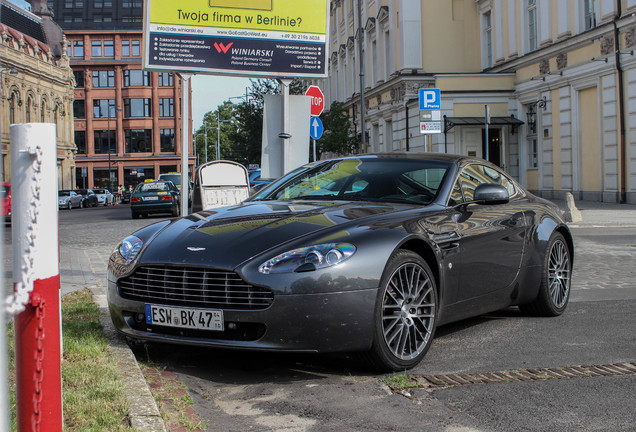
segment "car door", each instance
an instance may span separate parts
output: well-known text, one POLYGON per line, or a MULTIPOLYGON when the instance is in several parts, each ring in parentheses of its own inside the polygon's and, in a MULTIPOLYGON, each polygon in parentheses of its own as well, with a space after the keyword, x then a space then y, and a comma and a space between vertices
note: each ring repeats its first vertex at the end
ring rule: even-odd
POLYGON ((507 204, 490 205, 473 203, 457 207, 457 219, 459 232, 460 260, 460 284, 457 301, 462 301, 481 297, 497 291, 506 290, 515 282, 520 266, 523 254, 526 229, 522 206, 524 199, 523 195, 503 173, 489 166, 478 164, 469 164, 460 171, 458 181, 465 203, 473 202, 474 190, 480 184, 485 183, 500 184, 507 188, 511 198, 507 204))

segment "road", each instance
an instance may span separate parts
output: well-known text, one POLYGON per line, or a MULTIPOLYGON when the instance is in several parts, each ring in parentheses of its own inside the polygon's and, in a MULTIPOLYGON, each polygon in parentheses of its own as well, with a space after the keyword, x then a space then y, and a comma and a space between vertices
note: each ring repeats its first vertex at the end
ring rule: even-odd
MULTIPOLYGON (((175 379, 185 384, 194 404, 193 409, 211 431, 454 431, 632 431, 636 420, 632 402, 636 381, 634 374, 526 381, 510 379, 484 384, 418 388, 399 395, 382 382, 388 376, 367 371, 355 356, 276 354, 194 348, 154 344, 136 351, 139 360, 174 373, 175 379)), ((565 313, 558 318, 535 318, 524 316, 514 308, 439 328, 431 349, 422 363, 407 374, 417 377, 458 374, 496 373, 576 366, 607 365, 636 361, 636 268, 636 231, 632 228, 581 228, 573 228, 576 251, 571 301, 565 313)), ((72 258, 78 251, 88 255, 95 271, 103 275, 108 255, 119 239, 161 217, 131 220, 129 205, 115 207, 60 211, 60 240, 63 271, 76 271, 72 258)))

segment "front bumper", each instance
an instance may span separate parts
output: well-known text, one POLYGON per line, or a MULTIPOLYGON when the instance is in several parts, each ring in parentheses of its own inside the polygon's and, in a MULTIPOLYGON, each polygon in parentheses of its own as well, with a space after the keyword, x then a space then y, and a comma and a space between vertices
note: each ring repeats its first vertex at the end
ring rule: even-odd
POLYGON ((312 352, 362 351, 371 347, 374 326, 373 321, 377 288, 317 294, 277 294, 269 308, 262 310, 223 310, 225 332, 180 329, 147 325, 144 320, 145 303, 120 298, 115 281, 108 280, 108 300, 111 317, 116 329, 127 337, 143 340, 190 345, 275 351, 312 352))

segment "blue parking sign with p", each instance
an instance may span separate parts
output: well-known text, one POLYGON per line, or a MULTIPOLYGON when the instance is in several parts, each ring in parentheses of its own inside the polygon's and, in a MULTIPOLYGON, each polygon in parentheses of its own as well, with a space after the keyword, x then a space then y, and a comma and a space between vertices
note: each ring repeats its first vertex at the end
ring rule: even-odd
POLYGON ((419 89, 419 110, 441 110, 441 100, 440 89, 436 88, 429 88, 425 89, 419 89))

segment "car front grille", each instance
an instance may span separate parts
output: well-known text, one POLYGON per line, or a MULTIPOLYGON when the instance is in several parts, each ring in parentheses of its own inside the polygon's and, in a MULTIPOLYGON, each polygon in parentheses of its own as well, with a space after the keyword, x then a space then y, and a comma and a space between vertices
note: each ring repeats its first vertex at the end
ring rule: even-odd
POLYGON ((273 293, 267 289, 251 285, 242 280, 236 273, 200 267, 152 265, 139 267, 133 274, 119 280, 118 285, 120 294, 122 298, 131 300, 168 305, 204 308, 261 310, 270 306, 273 301, 273 293))

